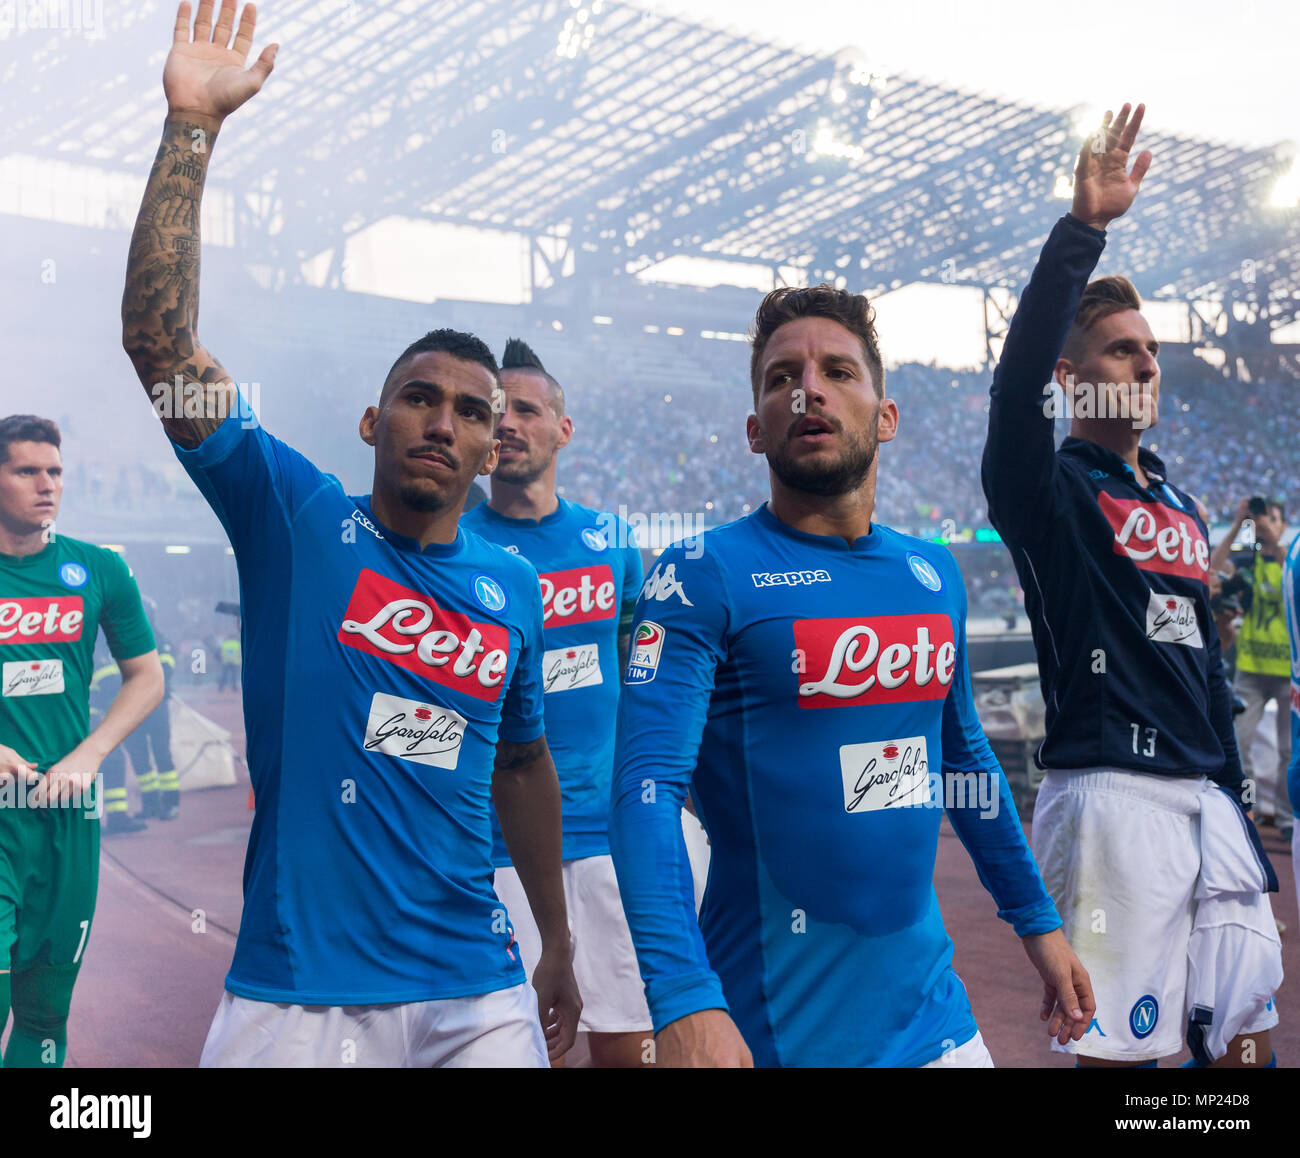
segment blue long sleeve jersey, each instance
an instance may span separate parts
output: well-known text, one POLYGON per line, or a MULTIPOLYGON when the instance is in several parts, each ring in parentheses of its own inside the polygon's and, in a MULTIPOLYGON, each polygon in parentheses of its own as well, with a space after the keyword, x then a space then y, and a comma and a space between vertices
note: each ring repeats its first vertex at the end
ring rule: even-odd
POLYGON ((1300 533, 1292 541, 1285 559, 1283 579, 1283 600, 1289 636, 1291 672, 1290 677, 1290 717, 1292 741, 1290 764, 1288 770, 1288 787, 1293 813, 1300 808, 1300 533))
MULTIPOLYGON (((592 510, 561 498, 556 511, 539 520, 511 518, 497 513, 486 501, 463 515, 460 526, 525 558, 539 571, 542 602, 545 651, 543 655, 546 737, 561 787, 563 830, 562 856, 565 861, 609 854, 608 816, 621 666, 618 656, 618 633, 625 606, 629 617, 643 579, 641 558, 628 525, 613 515, 592 510)), ((512 863, 493 811, 493 863, 498 866, 512 863)))
POLYGON ((257 804, 246 856, 243 913, 226 989, 253 1000, 309 1005, 373 1005, 478 995, 520 984, 524 978, 505 911, 494 890, 491 858, 490 791, 497 741, 527 742, 543 735, 542 610, 537 574, 527 562, 461 528, 453 543, 421 545, 381 524, 366 497, 347 496, 338 480, 262 429, 243 403, 194 450, 174 451, 221 521, 237 557, 242 608, 243 700, 249 768, 257 804))
POLYGON ((877 525, 853 543, 791 529, 764 508, 664 553, 642 587, 620 710, 610 829, 612 853, 656 1031, 691 1012, 728 1008, 760 1066, 916 1066, 971 1038, 977 1030, 933 890, 933 872, 943 805, 1004 918, 1021 934, 1048 932, 1061 924, 1027 847, 1008 789, 975 716, 966 658, 964 584, 948 551, 877 525), (679 812, 688 786, 712 847, 708 886, 698 924, 679 812))
POLYGON ((1085 287, 1105 245, 1105 234, 1066 216, 1055 225, 1020 300, 993 381, 982 480, 991 520, 1011 552, 1032 627, 1046 712, 1046 733, 1036 758, 1043 768, 1115 767, 1137 772, 1208 776, 1240 796, 1243 778, 1231 716, 1231 696, 1208 601, 1208 532, 1191 497, 1166 481, 1164 462, 1144 447, 1138 457, 1149 484, 1144 489, 1121 457, 1100 445, 1069 436, 1055 449, 1052 375, 1085 287))

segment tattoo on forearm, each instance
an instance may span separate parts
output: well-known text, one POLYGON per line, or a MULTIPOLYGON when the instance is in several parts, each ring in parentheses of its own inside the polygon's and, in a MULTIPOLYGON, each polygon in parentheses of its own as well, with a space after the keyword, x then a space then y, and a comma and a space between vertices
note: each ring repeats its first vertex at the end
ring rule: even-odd
POLYGON ((211 144, 210 135, 203 127, 169 116, 145 191, 131 242, 122 308, 123 343, 170 436, 183 445, 196 445, 221 424, 235 392, 228 373, 197 341, 200 258, 200 206, 211 144), (183 405, 186 386, 201 391, 203 406, 183 405))
POLYGON ((537 760, 546 750, 546 742, 544 736, 525 743, 499 742, 496 751, 494 770, 511 771, 537 760))

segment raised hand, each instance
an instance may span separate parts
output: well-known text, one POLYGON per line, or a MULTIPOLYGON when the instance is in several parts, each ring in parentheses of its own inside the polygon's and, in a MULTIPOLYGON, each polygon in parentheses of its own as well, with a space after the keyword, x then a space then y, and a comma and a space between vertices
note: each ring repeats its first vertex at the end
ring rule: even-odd
POLYGON ((278 45, 267 46, 249 69, 244 64, 252 47, 257 15, 254 4, 245 4, 232 45, 231 36, 238 4, 236 0, 222 0, 215 27, 213 21, 214 0, 200 0, 191 40, 190 26, 191 6, 187 0, 178 6, 173 43, 164 66, 163 83, 171 114, 220 121, 257 93, 272 70, 278 45))
POLYGON ((1116 119, 1108 109, 1098 132, 1090 136, 1081 150, 1076 167, 1072 216, 1094 228, 1105 229, 1110 221, 1123 215, 1132 204, 1153 157, 1149 150, 1139 154, 1130 173, 1128 166, 1129 156, 1144 115, 1145 105, 1139 104, 1129 117, 1131 106, 1125 103, 1116 119))

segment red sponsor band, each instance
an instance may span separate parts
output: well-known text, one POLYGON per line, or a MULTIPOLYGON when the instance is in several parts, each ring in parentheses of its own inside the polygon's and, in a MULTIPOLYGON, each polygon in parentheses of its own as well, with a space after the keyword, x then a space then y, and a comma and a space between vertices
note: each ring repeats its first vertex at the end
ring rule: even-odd
POLYGON ((539 576, 543 606, 545 627, 571 625, 612 618, 616 615, 615 600, 616 586, 608 563, 560 571, 544 573, 539 576))
POLYGON ((46 596, 6 599, 0 601, 0 644, 55 643, 75 642, 80 639, 84 613, 82 596, 60 596, 56 598, 46 596))
POLYGON ((794 624, 795 643, 804 658, 804 674, 799 678, 798 701, 800 707, 813 708, 894 703, 945 698, 952 683, 956 648, 951 618, 941 613, 853 618, 796 620, 794 624))
POLYGON ((1194 520, 1188 515, 1159 503, 1119 499, 1101 491, 1098 495, 1099 507, 1114 531, 1114 552, 1132 559, 1140 569, 1207 582, 1210 552, 1207 541, 1194 520))
POLYGON ((473 622, 464 614, 439 608, 430 597, 407 588, 371 570, 361 570, 337 637, 340 643, 394 663, 442 685, 483 700, 495 701, 500 693, 509 659, 509 632, 501 624, 473 622))

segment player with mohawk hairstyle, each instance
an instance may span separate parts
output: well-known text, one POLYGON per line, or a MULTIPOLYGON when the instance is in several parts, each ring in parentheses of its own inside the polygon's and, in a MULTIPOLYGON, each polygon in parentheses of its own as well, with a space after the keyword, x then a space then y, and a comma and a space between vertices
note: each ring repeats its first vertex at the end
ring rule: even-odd
MULTIPOLYGON (((587 1032, 593 1064, 602 1067, 647 1065, 651 1022, 611 860, 607 828, 620 674, 626 665, 632 611, 642 582, 642 563, 628 527, 615 517, 564 500, 556 492, 556 458, 574 434, 562 387, 523 340, 511 338, 504 349, 500 376, 504 407, 498 418, 499 461, 491 477, 491 498, 463 516, 461 525, 527 559, 539 572, 543 605, 545 726, 562 791, 564 881, 573 942, 574 970, 584 1002, 579 1027, 587 1032)), ((496 888, 511 915, 525 966, 530 972, 538 960, 540 941, 516 871, 497 829, 495 836, 496 888)))

